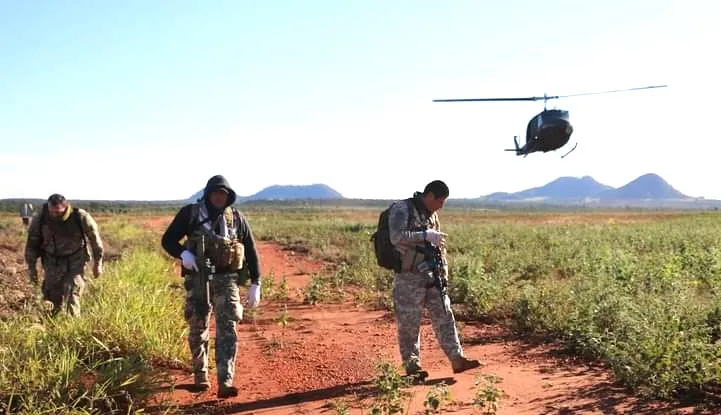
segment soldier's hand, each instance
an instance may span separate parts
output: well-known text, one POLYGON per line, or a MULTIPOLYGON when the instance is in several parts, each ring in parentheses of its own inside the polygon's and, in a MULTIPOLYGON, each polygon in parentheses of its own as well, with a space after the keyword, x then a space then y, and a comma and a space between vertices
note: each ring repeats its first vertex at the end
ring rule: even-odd
POLYGON ((199 271, 199 269, 196 263, 196 261, 195 257, 190 251, 186 250, 184 250, 181 254, 181 258, 183 267, 190 270, 199 271))
POLYGON ((448 235, 444 233, 433 229, 428 229, 426 232, 426 237, 424 238, 432 244, 438 246, 443 242, 444 242, 444 238, 448 235))
POLYGON ((103 264, 102 260, 99 260, 95 262, 93 270, 93 273, 96 279, 97 278, 103 273, 103 264))
POLYGON ((260 301, 261 290, 260 289, 260 284, 252 284, 249 289, 248 291, 247 300, 250 307, 254 307, 258 305, 260 301))

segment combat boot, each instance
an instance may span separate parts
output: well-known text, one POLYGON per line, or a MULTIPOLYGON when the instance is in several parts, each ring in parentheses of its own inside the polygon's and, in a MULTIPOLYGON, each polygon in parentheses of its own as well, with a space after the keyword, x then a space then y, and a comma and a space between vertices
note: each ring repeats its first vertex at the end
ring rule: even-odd
POLYGON ((460 373, 471 369, 476 368, 481 366, 481 361, 473 359, 469 359, 464 356, 459 356, 451 360, 452 368, 454 373, 460 373))
POLYGON ((218 398, 223 398, 234 397, 238 395, 238 390, 236 387, 232 386, 227 386, 221 385, 218 390, 217 394, 218 398))
POLYGON ((210 387, 210 382, 208 377, 207 372, 198 372, 200 373, 195 373, 194 378, 193 392, 202 392, 207 391, 210 387))
POLYGON ((406 379, 410 380, 414 384, 419 384, 424 383, 426 379, 429 375, 429 373, 421 368, 417 363, 413 362, 409 362, 406 366, 406 379))

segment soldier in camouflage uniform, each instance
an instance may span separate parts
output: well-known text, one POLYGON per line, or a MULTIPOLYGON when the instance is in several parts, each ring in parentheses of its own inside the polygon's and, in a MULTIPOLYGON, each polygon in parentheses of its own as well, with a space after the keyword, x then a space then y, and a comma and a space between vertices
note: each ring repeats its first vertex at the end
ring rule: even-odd
MULTIPOLYGON (((441 232, 437 211, 442 208, 449 194, 448 186, 443 182, 438 180, 429 183, 422 193, 416 191, 413 196, 411 206, 404 201, 394 203, 389 214, 390 241, 400 253, 401 263, 400 272, 394 272, 394 276, 392 292, 397 322, 400 352, 407 375, 423 381, 429 374, 420 367, 420 326, 422 310, 424 306, 428 309, 435 334, 444 352, 451 362, 454 374, 480 366, 480 361, 467 359, 464 355, 458 336, 454 317, 448 297, 443 302, 438 288, 430 285, 432 278, 432 269, 424 255, 414 248, 427 242, 441 249, 444 259, 446 255, 444 244, 445 234, 441 232)), ((448 274, 447 262, 444 261, 442 276, 447 282, 448 274)))
POLYGON ((25 254, 30 280, 35 285, 38 281, 36 263, 40 257, 44 272, 42 291, 45 300, 50 301, 53 305, 52 316, 61 311, 63 302, 65 302, 68 313, 74 316, 80 315, 80 301, 85 285, 85 265, 93 256, 94 262, 93 273, 96 278, 102 274, 104 249, 95 220, 85 210, 72 207, 62 195, 53 193, 43 205, 41 210, 31 222, 28 231, 25 254))
POLYGON ((23 225, 28 226, 30 218, 33 216, 33 205, 29 203, 25 203, 21 206, 20 213, 20 217, 21 215, 23 225))
POLYGON ((233 384, 237 344, 236 325, 242 318, 243 307, 240 303, 239 292, 240 269, 247 268, 251 283, 248 291, 247 302, 253 308, 260 302, 260 270, 258 257, 251 229, 245 218, 232 205, 236 199, 236 194, 222 175, 210 177, 198 202, 184 206, 174 218, 162 238, 162 245, 171 256, 181 259, 186 291, 185 311, 184 316, 189 325, 188 340, 192 356, 195 391, 204 391, 210 388, 208 373, 208 351, 210 312, 214 311, 216 324, 215 357, 217 366, 218 398, 237 396, 237 389, 233 384), (199 305, 196 299, 204 294, 194 289, 193 278, 200 278, 199 267, 203 267, 201 252, 205 252, 205 257, 215 269, 210 282, 210 308, 199 305), (188 237, 184 246, 178 243, 183 237, 188 237), (202 242, 205 250, 199 250, 202 242))

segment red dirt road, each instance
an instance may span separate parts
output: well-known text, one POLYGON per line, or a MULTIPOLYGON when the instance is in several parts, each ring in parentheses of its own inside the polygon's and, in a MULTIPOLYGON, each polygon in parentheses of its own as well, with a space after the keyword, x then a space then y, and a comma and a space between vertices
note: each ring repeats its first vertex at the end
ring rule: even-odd
MULTIPOLYGON (((222 400, 216 398, 214 353, 211 348, 211 390, 198 395, 185 389, 193 381, 190 374, 176 375, 176 389, 164 396, 184 413, 233 414, 336 414, 330 402, 344 400, 353 414, 370 414, 376 394, 372 383, 375 376, 374 362, 385 356, 400 368, 394 318, 385 311, 366 310, 349 303, 311 306, 302 304, 302 289, 323 264, 270 243, 260 243, 260 254, 265 276, 273 274, 276 281, 286 276, 290 297, 286 302, 289 321, 284 331, 276 321, 283 307, 280 302, 261 299, 255 322, 247 321, 238 326, 238 356, 236 365, 235 384, 239 389, 239 397, 222 400)), ((492 374, 503 378, 498 387, 507 394, 499 400, 498 414, 658 414, 703 413, 690 408, 655 402, 644 404, 613 384, 603 370, 554 355, 552 346, 534 346, 513 340, 501 327, 468 323, 462 324, 462 337, 466 354, 484 361, 484 367, 454 376, 435 338, 429 321, 424 318, 422 330, 421 362, 430 373, 429 384, 445 381, 455 402, 445 406, 443 412, 461 414, 482 413, 473 406, 476 375, 492 374)), ((408 413, 423 413, 423 402, 431 386, 421 385, 408 389, 413 394, 408 413)))

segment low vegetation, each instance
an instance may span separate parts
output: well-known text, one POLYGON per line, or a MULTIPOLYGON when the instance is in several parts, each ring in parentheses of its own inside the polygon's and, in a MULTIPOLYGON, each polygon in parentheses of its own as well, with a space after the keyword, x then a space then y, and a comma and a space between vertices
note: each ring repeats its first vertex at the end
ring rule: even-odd
MULTIPOLYGON (((640 212, 594 213, 523 213, 515 214, 451 210, 441 213, 442 228, 451 235, 447 241, 451 277, 450 294, 459 318, 494 321, 507 324, 520 334, 562 341, 570 351, 605 363, 624 384, 652 397, 669 398, 676 396, 702 395, 709 389, 716 390, 721 380, 721 295, 721 222, 717 213, 640 212)), ((314 255, 340 264, 330 274, 313 280, 307 290, 309 302, 327 292, 330 284, 352 284, 365 288, 356 298, 392 308, 388 300, 391 273, 376 266, 369 238, 375 227, 379 210, 364 210, 328 212, 306 209, 280 214, 263 211, 251 212, 261 238, 279 241, 291 247, 305 247, 314 255)))
MULTIPOLYGON (((458 319, 491 321, 506 325, 522 336, 561 341, 569 352, 606 364, 622 383, 651 397, 706 396, 706 392, 717 389, 721 380, 721 222, 717 213, 641 212, 547 212, 543 213, 449 210, 440 212, 443 230, 449 233, 450 293, 458 319)), ((61 410, 92 413, 141 408, 147 395, 163 383, 160 369, 180 366, 186 363, 180 284, 159 246, 159 234, 141 229, 131 214, 115 218, 102 218, 98 221, 124 255, 107 266, 107 275, 93 281, 83 301, 83 317, 47 319, 41 310, 30 309, 0 323, 0 408, 26 414, 61 410)), ((378 268, 369 239, 381 209, 279 208, 260 207, 245 210, 258 240, 272 240, 335 264, 313 277, 303 293, 306 304, 351 299, 390 309, 391 272, 378 268)), ((477 405, 492 412, 501 393, 492 379, 481 382, 477 405)), ((281 282, 263 286, 264 298, 286 298, 288 293, 281 282)), ((443 402, 441 390, 429 400, 430 410, 437 410, 443 402)), ((398 397, 392 396, 380 406, 393 409, 398 397)), ((279 317, 279 325, 288 321, 279 317)))
MULTIPOLYGON (((181 297, 173 281, 168 278, 169 262, 156 251, 143 248, 143 231, 139 228, 125 236, 134 235, 134 247, 120 260, 107 265, 105 274, 98 279, 89 278, 86 293, 82 301, 82 317, 75 319, 62 315, 50 318, 43 303, 39 301, 24 311, 0 323, 0 413, 38 414, 43 413, 128 413, 143 407, 145 400, 165 382, 162 369, 183 366, 186 362, 183 338, 185 326, 181 318, 169 318, 181 315, 181 297)), ((112 222, 103 228, 112 234, 112 228, 126 229, 112 222)), ((117 240, 124 240, 121 234, 112 236, 117 240)))

